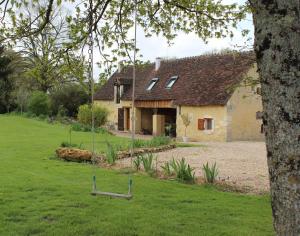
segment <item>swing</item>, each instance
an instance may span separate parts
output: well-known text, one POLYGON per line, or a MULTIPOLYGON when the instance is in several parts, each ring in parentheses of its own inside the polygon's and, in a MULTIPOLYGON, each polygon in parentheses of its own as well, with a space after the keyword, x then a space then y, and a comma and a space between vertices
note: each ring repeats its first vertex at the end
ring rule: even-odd
MULTIPOLYGON (((94 139, 95 134, 94 113, 94 108, 93 110, 94 102, 94 90, 93 67, 93 34, 92 30, 93 20, 93 7, 92 0, 90 0, 89 19, 90 23, 89 30, 89 51, 88 49, 89 57, 88 64, 89 78, 91 82, 91 99, 92 107, 91 105, 92 117, 92 164, 95 168, 96 165, 95 152, 95 137, 94 139)), ((133 85, 132 94, 132 117, 131 122, 132 126, 131 142, 132 140, 131 151, 131 169, 133 166, 134 145, 135 133, 135 126, 134 122, 135 114, 134 108, 135 104, 135 90, 136 70, 135 66, 136 62, 136 32, 137 24, 136 26, 137 11, 136 6, 137 8, 137 3, 135 0, 134 27, 134 42, 133 65, 133 78, 132 87, 133 85)), ((107 196, 113 198, 121 198, 129 200, 133 197, 132 192, 132 186, 133 182, 132 179, 131 174, 129 174, 128 187, 128 193, 126 194, 117 193, 109 192, 105 192, 97 190, 96 181, 96 171, 94 171, 93 178, 92 190, 91 195, 96 196, 98 195, 103 196, 107 196)))

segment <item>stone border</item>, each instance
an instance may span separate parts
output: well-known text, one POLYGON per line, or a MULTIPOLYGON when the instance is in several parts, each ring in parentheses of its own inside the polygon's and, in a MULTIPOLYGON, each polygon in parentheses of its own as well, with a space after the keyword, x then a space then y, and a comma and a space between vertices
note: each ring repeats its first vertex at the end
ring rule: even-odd
MULTIPOLYGON (((80 162, 90 162, 92 158, 92 154, 91 152, 87 150, 83 150, 75 148, 61 148, 63 147, 56 149, 56 153, 59 158, 69 161, 80 162)), ((135 156, 147 153, 154 153, 166 151, 177 147, 176 146, 175 144, 168 144, 170 145, 166 145, 158 147, 151 147, 139 148, 134 150, 134 156, 135 156)), ((130 157, 131 153, 130 151, 118 151, 117 155, 117 159, 121 159, 128 158, 130 157)), ((96 158, 98 162, 101 162, 106 159, 104 154, 98 154, 96 158)))

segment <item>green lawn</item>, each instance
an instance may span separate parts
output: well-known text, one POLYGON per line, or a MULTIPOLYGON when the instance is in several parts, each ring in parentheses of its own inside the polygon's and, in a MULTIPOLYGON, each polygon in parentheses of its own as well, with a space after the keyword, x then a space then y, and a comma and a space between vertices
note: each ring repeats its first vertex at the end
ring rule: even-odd
MULTIPOLYGON (((44 122, 13 116, 2 116, 0 118, 0 235, 130 235, 273 235, 271 212, 269 197, 265 196, 250 196, 232 193, 221 192, 212 187, 184 185, 176 182, 159 180, 143 175, 134 175, 134 197, 131 201, 101 197, 94 197, 90 195, 93 168, 87 164, 64 162, 53 158, 54 151, 62 141, 68 140, 68 127, 60 125, 50 125, 44 122)), ((97 169, 98 186, 105 190, 127 192, 127 176, 115 171, 97 169)), ((126 144, 129 140, 116 137, 97 134, 96 140, 98 150, 105 148, 105 139, 115 143, 126 144)), ((91 139, 89 133, 73 132, 73 139, 78 143, 82 142, 88 147, 91 139)))

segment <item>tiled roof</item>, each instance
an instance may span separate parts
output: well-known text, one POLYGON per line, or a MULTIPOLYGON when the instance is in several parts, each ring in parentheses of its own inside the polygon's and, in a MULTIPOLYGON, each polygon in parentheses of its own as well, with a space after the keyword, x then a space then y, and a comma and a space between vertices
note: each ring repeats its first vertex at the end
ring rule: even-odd
MULTIPOLYGON (((136 70, 136 100, 173 100, 174 104, 181 105, 225 105, 232 93, 232 88, 240 82, 243 77, 254 63, 254 58, 252 52, 235 54, 215 55, 209 55, 169 60, 162 60, 158 71, 155 71, 155 66, 153 63, 148 65, 138 66, 136 70), (172 76, 178 76, 177 80, 171 89, 166 89, 166 84, 172 76), (146 90, 152 78, 160 78, 151 91, 146 90)), ((96 92, 95 100, 113 100, 114 92, 113 86, 116 79, 132 79, 132 65, 123 69, 121 73, 115 72, 105 85, 96 92)), ((122 96, 121 100, 131 100, 132 87, 128 87, 122 96)))

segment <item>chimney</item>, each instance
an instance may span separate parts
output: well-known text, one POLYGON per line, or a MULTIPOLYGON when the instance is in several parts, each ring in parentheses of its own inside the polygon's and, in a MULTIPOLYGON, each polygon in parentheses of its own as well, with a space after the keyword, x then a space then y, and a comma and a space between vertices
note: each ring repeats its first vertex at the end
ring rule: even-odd
POLYGON ((161 58, 157 57, 155 63, 155 70, 157 71, 160 67, 161 62, 161 58))
POLYGON ((123 68, 123 61, 119 61, 118 64, 118 73, 122 73, 121 72, 123 68))

